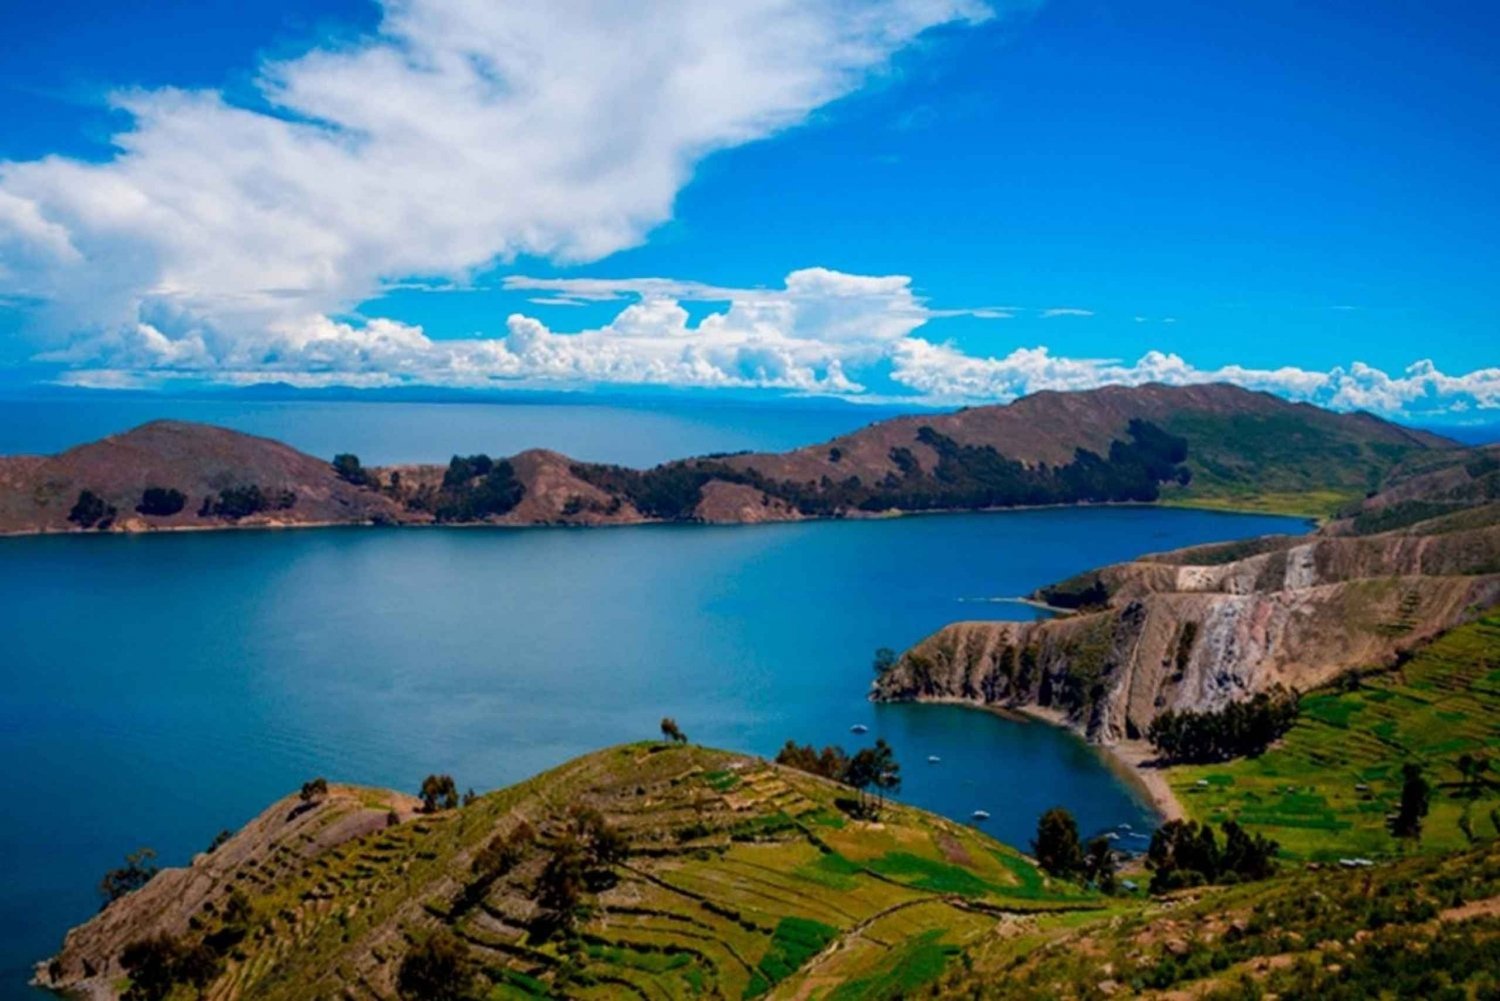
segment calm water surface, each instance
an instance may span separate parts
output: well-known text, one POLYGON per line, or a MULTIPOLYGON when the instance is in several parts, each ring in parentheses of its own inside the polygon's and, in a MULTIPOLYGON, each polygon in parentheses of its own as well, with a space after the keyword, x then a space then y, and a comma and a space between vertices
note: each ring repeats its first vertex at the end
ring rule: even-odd
POLYGON ((361 529, 0 540, 0 803, 0 998, 20 998, 29 964, 53 950, 67 926, 93 913, 98 875, 138 845, 156 846, 166 864, 179 863, 313 775, 413 789, 427 772, 451 772, 462 787, 495 788, 604 744, 653 736, 660 716, 673 715, 695 741, 771 755, 785 739, 852 745, 855 722, 890 740, 904 765, 904 799, 960 819, 983 807, 996 837, 1025 845, 1039 812, 1060 802, 1076 812, 1086 833, 1151 817, 1090 749, 1059 730, 950 706, 874 706, 864 701, 875 647, 903 647, 960 618, 1030 617, 1021 606, 972 600, 1017 594, 1094 565, 1189 543, 1303 528, 1292 519, 1144 508, 1110 508, 753 527, 643 527, 619 529, 361 529))

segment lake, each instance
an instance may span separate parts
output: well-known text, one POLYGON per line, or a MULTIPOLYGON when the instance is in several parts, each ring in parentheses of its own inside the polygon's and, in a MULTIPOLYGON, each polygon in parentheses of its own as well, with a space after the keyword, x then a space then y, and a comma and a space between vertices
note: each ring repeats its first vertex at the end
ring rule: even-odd
POLYGON ((605 529, 351 529, 0 540, 0 798, 8 805, 0 833, 0 999, 24 998, 30 964, 52 952, 67 927, 96 911, 95 883, 129 851, 148 844, 175 865, 313 776, 415 790, 427 772, 451 772, 461 788, 494 789, 603 744, 652 737, 663 714, 675 717, 694 741, 770 755, 788 738, 821 745, 889 739, 904 767, 902 799, 961 819, 986 808, 994 836, 1024 847, 1042 810, 1061 803, 1075 812, 1085 833, 1153 822, 1148 810, 1089 747, 1061 730, 952 706, 874 706, 865 700, 875 647, 903 648, 946 623, 965 618, 1030 618, 1026 607, 993 602, 1102 563, 1202 541, 1304 530, 1302 520, 1139 506, 743 527, 672 526, 605 529))

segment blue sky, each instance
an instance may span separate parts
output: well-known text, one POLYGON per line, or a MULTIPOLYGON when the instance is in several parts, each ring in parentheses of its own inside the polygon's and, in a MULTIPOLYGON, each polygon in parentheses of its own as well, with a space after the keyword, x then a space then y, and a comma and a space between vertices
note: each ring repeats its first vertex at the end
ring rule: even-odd
POLYGON ((16 379, 114 387, 279 381, 310 385, 426 384, 497 389, 646 386, 970 403, 1113 381, 1228 379, 1316 402, 1396 413, 1478 415, 1500 405, 1494 289, 1499 288, 1500 68, 1486 44, 1500 28, 1493 4, 1320 3, 1251 4, 882 0, 867 3, 734 0, 710 17, 676 4, 307 3, 92 4, 75 0, 8 11, 0 60, 0 361, 16 379))

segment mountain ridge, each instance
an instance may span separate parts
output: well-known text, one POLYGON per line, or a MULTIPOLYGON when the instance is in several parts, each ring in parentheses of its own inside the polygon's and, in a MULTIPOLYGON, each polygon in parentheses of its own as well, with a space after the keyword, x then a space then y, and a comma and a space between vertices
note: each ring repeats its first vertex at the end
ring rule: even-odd
POLYGON ((181 421, 158 421, 50 456, 0 457, 0 533, 371 524, 471 523, 604 525, 657 521, 739 523, 1074 503, 1157 502, 1251 506, 1265 502, 1325 515, 1359 501, 1405 461, 1458 448, 1449 440, 1363 414, 1341 414, 1224 384, 1177 387, 1152 384, 1074 392, 1043 392, 1007 404, 892 418, 825 442, 782 453, 744 453, 686 458, 642 470, 578 461, 546 449, 530 449, 509 457, 456 457, 449 463, 342 469, 269 439, 181 421), (150 488, 182 494, 182 503, 170 512, 144 498, 150 488))

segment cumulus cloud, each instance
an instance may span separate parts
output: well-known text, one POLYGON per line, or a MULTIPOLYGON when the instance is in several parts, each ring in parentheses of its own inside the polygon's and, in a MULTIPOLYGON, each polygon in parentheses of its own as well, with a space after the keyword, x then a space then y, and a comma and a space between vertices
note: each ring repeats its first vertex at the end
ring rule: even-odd
POLYGON ((635 244, 670 216, 674 199, 704 155, 771 135, 853 89, 930 26, 992 16, 984 0, 723 0, 707 4, 652 0, 627 5, 574 0, 386 0, 380 32, 358 44, 320 49, 260 68, 256 106, 234 105, 219 91, 125 90, 111 99, 134 123, 114 140, 119 153, 103 164, 59 158, 0 164, 0 294, 38 299, 37 332, 56 341, 83 331, 137 348, 159 335, 222 354, 325 339, 325 323, 394 282, 419 277, 464 282, 476 271, 527 253, 561 262, 590 261, 635 244), (247 349, 214 341, 260 341, 247 349))
POLYGON ((931 400, 958 402, 1010 399, 1040 390, 1079 390, 1110 384, 1165 383, 1173 386, 1223 381, 1337 409, 1411 414, 1500 407, 1500 368, 1479 369, 1457 377, 1443 373, 1429 360, 1417 361, 1395 376, 1359 361, 1323 373, 1290 366, 1268 370, 1232 365, 1202 370, 1172 352, 1148 351, 1132 364, 1115 359, 1068 358, 1054 355, 1045 347, 1019 348, 1002 357, 974 357, 954 347, 910 337, 899 344, 893 356, 892 380, 931 400))

